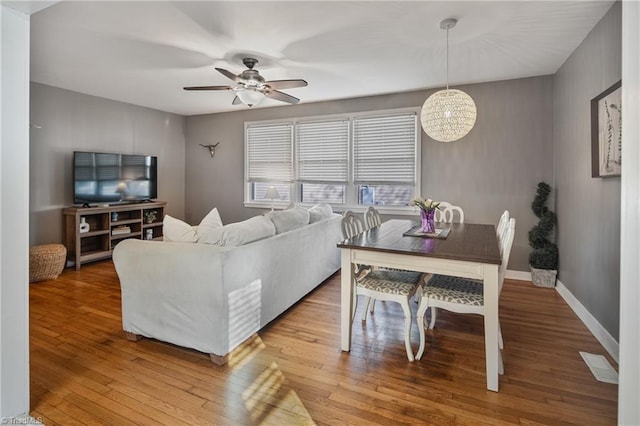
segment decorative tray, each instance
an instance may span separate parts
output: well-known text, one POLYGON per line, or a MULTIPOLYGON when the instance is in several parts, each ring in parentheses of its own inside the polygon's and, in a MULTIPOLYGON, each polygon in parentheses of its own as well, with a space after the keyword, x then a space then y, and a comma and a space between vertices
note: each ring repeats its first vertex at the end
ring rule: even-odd
POLYGON ((421 231, 421 225, 415 225, 403 234, 403 236, 420 237, 425 238, 429 238, 446 239, 450 232, 451 228, 447 226, 441 227, 436 227, 435 232, 431 233, 426 233, 421 231))

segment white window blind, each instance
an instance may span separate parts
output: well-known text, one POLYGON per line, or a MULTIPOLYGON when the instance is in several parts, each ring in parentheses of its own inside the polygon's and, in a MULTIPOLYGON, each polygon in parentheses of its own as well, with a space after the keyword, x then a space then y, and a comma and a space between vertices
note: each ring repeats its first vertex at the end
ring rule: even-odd
POLYGON ((268 125, 254 125, 247 127, 247 161, 248 171, 247 176, 249 182, 291 182, 294 178, 292 141, 293 137, 293 124, 270 124, 268 125))
POLYGON ((338 120, 305 122, 296 123, 296 145, 298 178, 299 182, 348 182, 349 130, 349 122, 343 119, 338 120))
POLYGON ((354 183, 359 184, 403 184, 414 185, 415 181, 417 113, 403 113, 391 115, 357 118, 353 120, 354 166, 354 183))

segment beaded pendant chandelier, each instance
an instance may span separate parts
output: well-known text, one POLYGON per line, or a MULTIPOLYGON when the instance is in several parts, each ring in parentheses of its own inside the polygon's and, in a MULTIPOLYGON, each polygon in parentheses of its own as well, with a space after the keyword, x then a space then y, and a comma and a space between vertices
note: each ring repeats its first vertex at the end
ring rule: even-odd
POLYGON ((449 89, 448 77, 449 71, 449 29, 454 28, 458 20, 451 18, 443 20, 440 24, 440 28, 447 30, 447 43, 446 58, 447 82, 446 89, 435 92, 424 103, 421 113, 421 123, 424 130, 432 139, 441 142, 452 142, 460 139, 469 133, 475 124, 477 114, 475 102, 467 93, 456 89, 449 89))

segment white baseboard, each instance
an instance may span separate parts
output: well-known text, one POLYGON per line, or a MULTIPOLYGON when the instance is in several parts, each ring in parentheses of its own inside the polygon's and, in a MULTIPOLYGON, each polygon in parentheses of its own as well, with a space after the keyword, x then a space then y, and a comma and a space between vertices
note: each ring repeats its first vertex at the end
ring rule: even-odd
POLYGON ((563 284, 558 279, 557 281, 556 290, 589 330, 616 362, 619 363, 619 344, 597 320, 563 284))
POLYGON ((526 271, 507 270, 505 276, 505 278, 510 279, 526 281, 531 281, 531 273, 526 271))
MULTIPOLYGON (((619 344, 597 320, 563 284, 557 279, 556 290, 592 334, 611 356, 617 362, 619 362, 619 344)), ((531 282, 531 273, 526 271, 506 270, 505 278, 509 279, 527 281, 531 282)))

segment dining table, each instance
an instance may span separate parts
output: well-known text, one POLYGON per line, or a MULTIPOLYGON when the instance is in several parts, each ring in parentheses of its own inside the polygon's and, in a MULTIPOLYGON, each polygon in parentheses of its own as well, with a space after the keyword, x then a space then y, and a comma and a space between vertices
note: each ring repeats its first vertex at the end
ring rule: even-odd
POLYGON ((499 346, 499 268, 501 260, 495 226, 486 224, 458 223, 436 223, 436 228, 450 228, 445 238, 438 238, 421 235, 405 235, 418 226, 418 222, 412 220, 392 219, 349 239, 344 240, 337 244, 341 251, 341 349, 346 352, 350 351, 352 331, 352 312, 354 300, 354 265, 359 264, 377 267, 392 268, 482 280, 484 300, 484 333, 487 389, 497 392, 499 388, 499 371, 502 367, 499 346))

